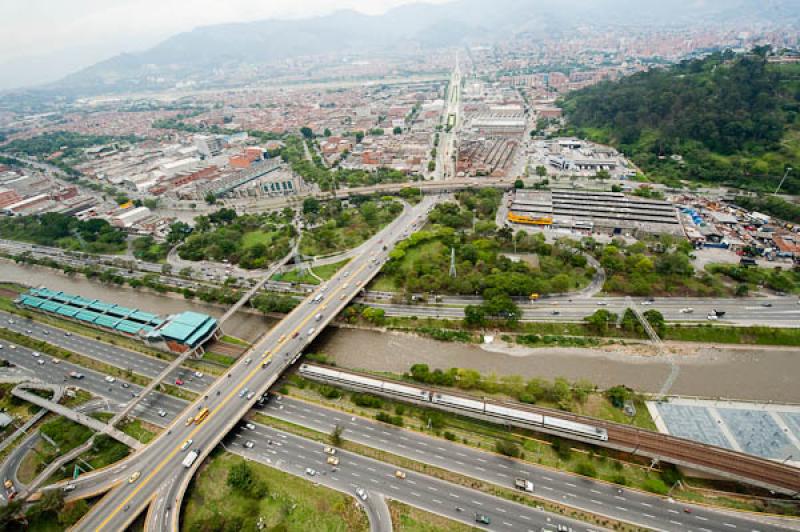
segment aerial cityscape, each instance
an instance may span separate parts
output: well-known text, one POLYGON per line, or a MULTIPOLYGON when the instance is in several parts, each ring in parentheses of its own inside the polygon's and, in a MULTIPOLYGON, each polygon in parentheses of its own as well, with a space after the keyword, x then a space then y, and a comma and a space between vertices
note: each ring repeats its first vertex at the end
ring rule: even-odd
POLYGON ((401 532, 800 531, 800 5, 794 0, 574 0, 437 0, 153 1, 34 0, 0 7, 5 47, 0 53, 0 483, 0 531, 296 532, 315 531, 401 532))

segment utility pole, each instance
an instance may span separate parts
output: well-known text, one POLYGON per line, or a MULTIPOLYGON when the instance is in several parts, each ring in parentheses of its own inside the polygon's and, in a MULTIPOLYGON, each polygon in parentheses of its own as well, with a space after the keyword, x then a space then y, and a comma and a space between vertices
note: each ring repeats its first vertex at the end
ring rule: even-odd
POLYGON ((787 167, 785 171, 784 175, 774 193, 774 195, 777 195, 785 180, 790 172, 793 170, 792 167, 787 167))

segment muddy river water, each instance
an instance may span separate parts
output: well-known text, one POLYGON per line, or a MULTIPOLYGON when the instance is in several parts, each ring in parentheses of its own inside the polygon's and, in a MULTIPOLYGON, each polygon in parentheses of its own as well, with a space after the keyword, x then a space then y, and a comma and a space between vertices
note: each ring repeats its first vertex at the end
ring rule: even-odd
MULTIPOLYGON (((536 376, 550 379, 561 376, 571 380, 585 378, 603 387, 624 384, 645 392, 658 392, 670 371, 670 360, 655 356, 646 349, 619 346, 591 349, 565 348, 525 348, 504 346, 502 342, 486 346, 441 342, 402 333, 330 328, 315 343, 312 350, 328 354, 342 367, 403 372, 415 363, 426 363, 433 367, 457 367, 472 368, 486 374, 536 376)), ((737 399, 800 403, 800 349, 779 347, 703 345, 676 348, 673 360, 681 369, 670 393, 676 394, 737 399)), ((0 279, 32 286, 44 285, 51 288, 162 314, 191 310, 221 316, 226 307, 164 295, 97 283, 78 276, 69 277, 44 268, 0 261, 0 279)), ((239 312, 223 327, 227 333, 253 342, 275 322, 252 312, 239 312)))

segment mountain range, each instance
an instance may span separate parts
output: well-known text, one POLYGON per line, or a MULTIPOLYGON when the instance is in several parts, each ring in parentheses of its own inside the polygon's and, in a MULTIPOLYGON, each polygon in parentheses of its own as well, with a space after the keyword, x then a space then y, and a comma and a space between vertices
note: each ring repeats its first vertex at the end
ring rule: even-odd
POLYGON ((329 15, 289 20, 272 19, 260 21, 213 25, 178 34, 143 52, 118 55, 78 71, 47 87, 73 93, 86 93, 166 86, 219 69, 234 69, 243 65, 264 65, 287 59, 320 54, 404 53, 409 50, 442 48, 455 45, 488 43, 522 34, 538 37, 569 36, 571 31, 584 25, 599 27, 624 25, 674 27, 709 23, 790 23, 800 21, 800 11, 795 0, 674 0, 668 3, 655 0, 574 0, 567 2, 556 0, 458 0, 442 4, 417 3, 394 8, 381 15, 371 16, 348 10, 335 12, 329 15))

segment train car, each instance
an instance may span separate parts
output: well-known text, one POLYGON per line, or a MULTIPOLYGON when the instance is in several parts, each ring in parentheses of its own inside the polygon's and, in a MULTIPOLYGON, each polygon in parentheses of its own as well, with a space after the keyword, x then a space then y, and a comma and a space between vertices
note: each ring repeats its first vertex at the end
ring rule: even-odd
POLYGON ((584 437, 606 441, 608 440, 608 435, 606 430, 594 426, 553 417, 548 416, 544 416, 544 426, 551 429, 584 437))
POLYGON ((416 387, 399 384, 391 382, 384 382, 382 388, 384 392, 428 402, 430 401, 430 392, 416 387))
POLYGON ((447 394, 433 393, 432 395, 431 402, 455 408, 473 411, 481 414, 484 410, 484 402, 482 401, 455 396, 447 394))
POLYGON ((485 413, 515 421, 541 426, 543 425, 543 416, 529 411, 511 408, 489 403, 486 403, 485 408, 485 413))

